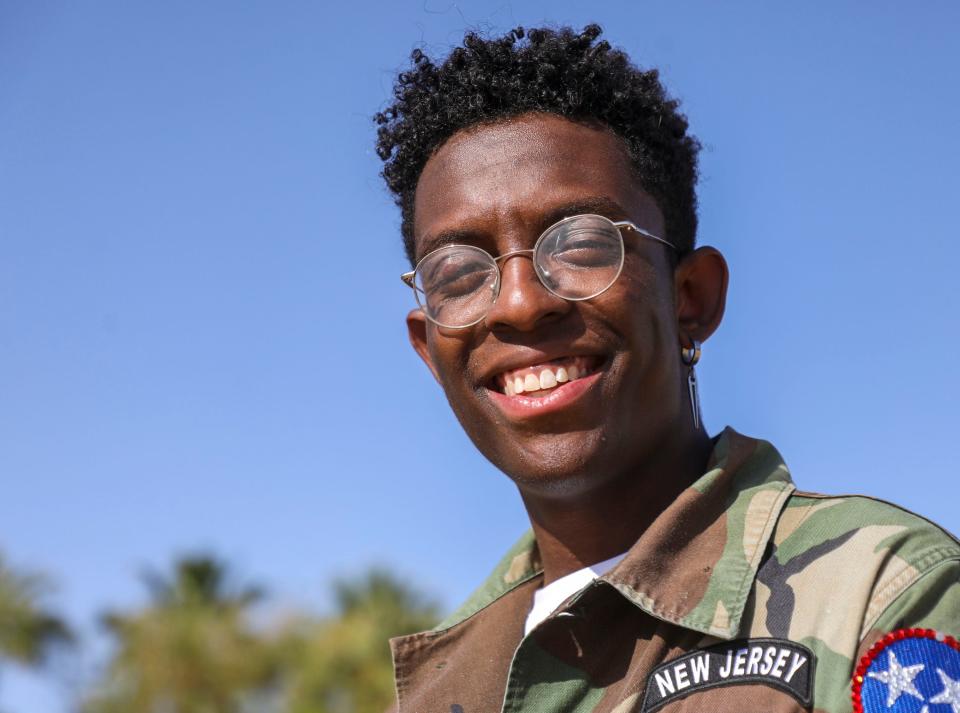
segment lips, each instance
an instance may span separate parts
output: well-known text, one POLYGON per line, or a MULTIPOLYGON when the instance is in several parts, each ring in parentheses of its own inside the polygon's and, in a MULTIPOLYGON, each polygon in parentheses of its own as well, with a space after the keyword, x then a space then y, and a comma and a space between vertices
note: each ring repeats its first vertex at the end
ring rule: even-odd
MULTIPOLYGON (((575 380, 559 383, 555 387, 528 392, 516 393, 508 395, 495 389, 487 389, 488 399, 507 419, 516 423, 543 423, 543 418, 554 418, 564 413, 573 413, 572 409, 584 401, 587 395, 595 391, 594 387, 604 374, 603 368, 580 376, 575 380)), ((544 365, 538 365, 530 368, 536 370, 544 365)), ((595 399, 590 403, 596 403, 595 399)))

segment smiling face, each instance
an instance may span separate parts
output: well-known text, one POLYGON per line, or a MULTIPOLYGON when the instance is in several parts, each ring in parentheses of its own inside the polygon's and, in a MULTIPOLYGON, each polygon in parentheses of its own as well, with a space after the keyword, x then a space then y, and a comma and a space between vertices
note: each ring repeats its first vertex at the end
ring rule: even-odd
MULTIPOLYGON (((527 254, 501 260, 502 277, 499 297, 484 320, 466 329, 445 329, 428 322, 418 309, 407 317, 411 341, 436 376, 461 424, 482 453, 530 495, 577 496, 640 471, 660 445, 692 430, 680 349, 687 299, 676 287, 670 247, 624 229, 625 257, 622 274, 605 293, 577 303, 557 297, 542 286, 527 254)), ((454 135, 426 163, 417 186, 414 212, 417 258, 449 242, 479 246, 494 256, 531 248, 546 228, 566 216, 589 213, 631 222, 643 230, 667 238, 663 217, 654 200, 636 184, 623 142, 611 132, 549 115, 531 114, 493 125, 474 127, 454 135)), ((705 339, 694 327, 691 338, 705 339)))

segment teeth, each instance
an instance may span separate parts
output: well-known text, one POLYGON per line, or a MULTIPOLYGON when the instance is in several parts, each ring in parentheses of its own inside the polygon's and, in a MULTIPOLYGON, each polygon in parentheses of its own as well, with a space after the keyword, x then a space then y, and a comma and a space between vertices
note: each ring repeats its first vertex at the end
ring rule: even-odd
POLYGON ((503 393, 509 396, 513 396, 531 392, 550 390, 562 384, 588 376, 591 370, 583 367, 587 364, 580 357, 563 360, 564 366, 552 365, 548 367, 539 366, 539 373, 532 373, 534 367, 529 367, 516 370, 512 375, 504 374, 503 387, 503 393), (584 365, 571 363, 575 361, 584 365))

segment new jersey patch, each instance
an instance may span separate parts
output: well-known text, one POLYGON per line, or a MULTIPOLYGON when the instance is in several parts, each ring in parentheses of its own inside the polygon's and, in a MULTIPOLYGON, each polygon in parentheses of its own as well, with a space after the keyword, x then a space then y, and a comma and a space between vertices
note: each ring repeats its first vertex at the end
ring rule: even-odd
POLYGON ((660 665, 652 671, 647 680, 642 713, 651 713, 669 702, 706 689, 722 686, 741 684, 761 684, 775 687, 793 696, 806 708, 810 705, 813 686, 815 657, 807 647, 788 640, 769 638, 756 638, 725 643, 689 653, 660 665))
POLYGON ((929 629, 900 629, 886 635, 874 645, 860 661, 853 678, 853 708, 856 713, 960 713, 960 643, 954 638, 929 629))

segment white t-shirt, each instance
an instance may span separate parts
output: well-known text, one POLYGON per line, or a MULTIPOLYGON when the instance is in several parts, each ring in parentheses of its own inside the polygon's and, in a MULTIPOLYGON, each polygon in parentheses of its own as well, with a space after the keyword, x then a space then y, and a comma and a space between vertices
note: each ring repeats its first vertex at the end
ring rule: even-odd
POLYGON ((529 634, 535 627, 549 616, 569 597, 582 589, 595 579, 604 575, 623 560, 627 552, 604 561, 573 572, 535 591, 533 605, 526 619, 524 635, 529 634))

